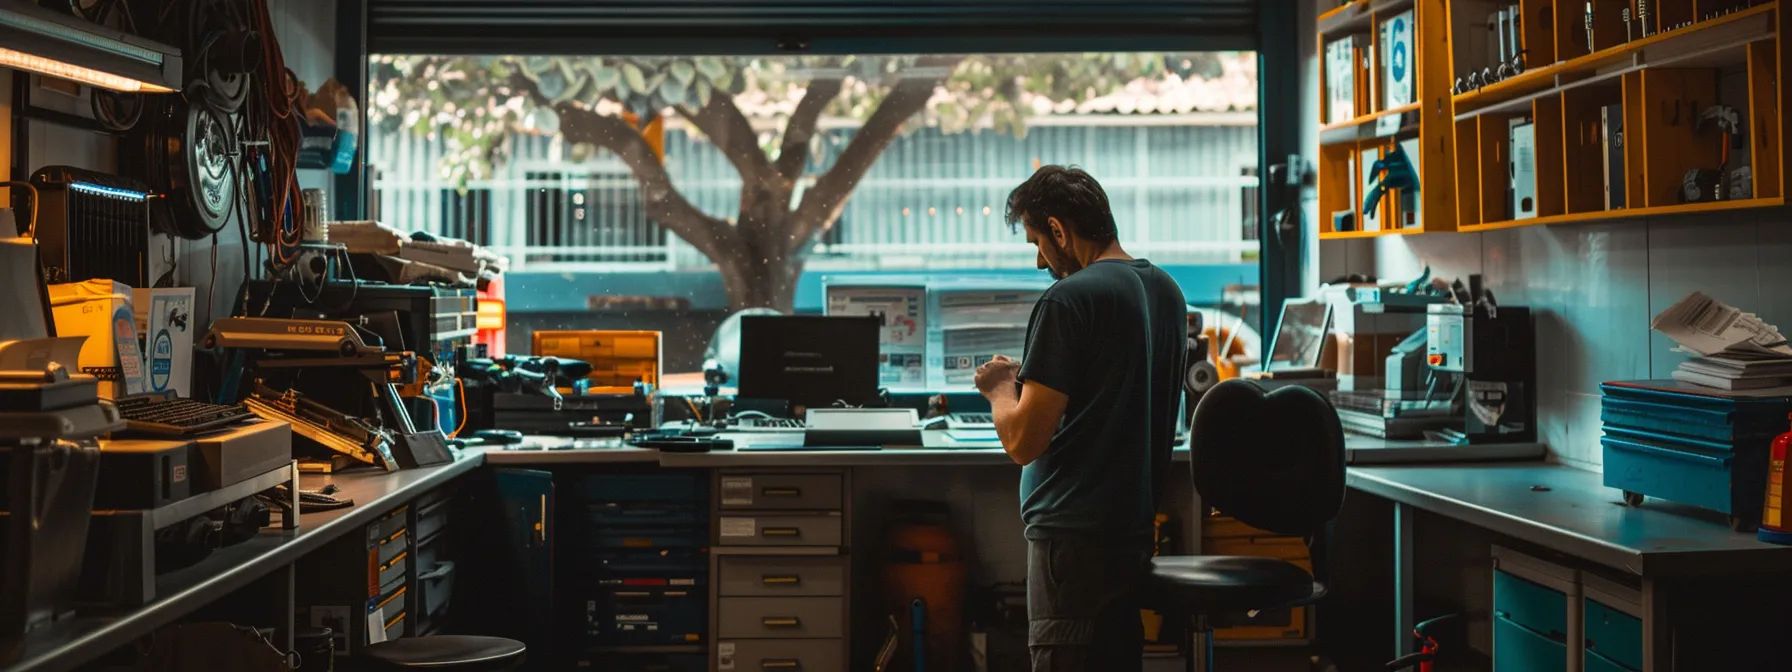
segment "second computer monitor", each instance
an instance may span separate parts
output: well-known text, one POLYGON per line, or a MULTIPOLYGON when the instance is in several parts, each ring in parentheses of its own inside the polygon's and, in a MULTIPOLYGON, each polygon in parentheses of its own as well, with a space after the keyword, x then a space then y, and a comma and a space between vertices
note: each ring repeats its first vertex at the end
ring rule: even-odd
POLYGON ((879 332, 882 325, 878 317, 770 316, 744 316, 741 320, 741 342, 738 393, 743 398, 788 400, 793 406, 827 407, 838 401, 854 406, 868 404, 878 397, 879 332))

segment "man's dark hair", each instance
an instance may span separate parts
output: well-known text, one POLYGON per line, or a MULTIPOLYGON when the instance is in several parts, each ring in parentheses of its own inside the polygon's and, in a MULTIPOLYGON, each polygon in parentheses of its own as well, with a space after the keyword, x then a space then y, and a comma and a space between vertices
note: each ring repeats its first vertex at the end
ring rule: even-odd
POLYGON ((1049 233, 1048 218, 1055 217, 1074 234, 1095 243, 1111 243, 1117 236, 1116 224, 1105 191, 1091 175, 1076 166, 1045 165, 1041 167, 1029 178, 1010 193, 1007 201, 1005 218, 1016 231, 1021 224, 1038 231, 1049 233))

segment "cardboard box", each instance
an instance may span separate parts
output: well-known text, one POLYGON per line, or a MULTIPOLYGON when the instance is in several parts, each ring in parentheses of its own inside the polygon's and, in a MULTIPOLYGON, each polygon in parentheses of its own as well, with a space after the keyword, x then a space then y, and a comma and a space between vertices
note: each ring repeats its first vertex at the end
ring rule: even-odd
POLYGON ((147 361, 146 391, 157 392, 173 390, 178 396, 188 397, 191 392, 192 359, 195 325, 193 312, 196 304, 195 288, 157 288, 132 290, 138 327, 143 333, 144 349, 147 361))
POLYGON ((82 347, 79 362, 80 371, 100 377, 100 395, 107 399, 145 392, 144 364, 135 323, 131 290, 127 285, 107 280, 96 279, 85 282, 49 285, 48 290, 58 336, 86 336, 87 340, 82 347))

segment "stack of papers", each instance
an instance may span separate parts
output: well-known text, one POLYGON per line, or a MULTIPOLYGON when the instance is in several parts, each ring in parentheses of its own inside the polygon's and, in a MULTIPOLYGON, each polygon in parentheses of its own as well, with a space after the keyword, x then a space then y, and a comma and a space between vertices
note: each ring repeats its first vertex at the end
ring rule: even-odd
POLYGON ((1755 314, 1745 312, 1698 292, 1694 292, 1656 316, 1650 326, 1678 343, 1675 351, 1694 355, 1671 374, 1675 380, 1727 390, 1761 389, 1792 384, 1792 348, 1776 326, 1764 322, 1755 314))

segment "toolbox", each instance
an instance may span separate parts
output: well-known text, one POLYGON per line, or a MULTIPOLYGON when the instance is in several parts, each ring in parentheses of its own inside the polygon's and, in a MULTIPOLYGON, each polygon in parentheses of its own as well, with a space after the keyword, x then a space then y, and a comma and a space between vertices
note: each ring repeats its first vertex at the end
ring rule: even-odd
POLYGON ((1651 496, 1728 514, 1733 529, 1750 530, 1758 524, 1765 484, 1768 449, 1792 410, 1792 399, 1782 392, 1732 391, 1707 388, 1673 381, 1613 381, 1602 385, 1602 402, 1604 485, 1622 490, 1625 504, 1640 506, 1651 496))

